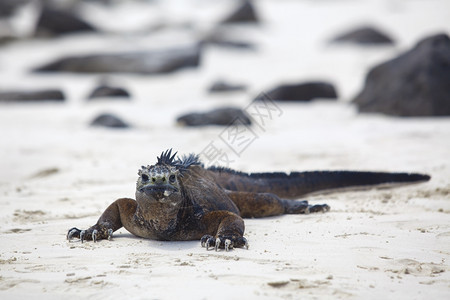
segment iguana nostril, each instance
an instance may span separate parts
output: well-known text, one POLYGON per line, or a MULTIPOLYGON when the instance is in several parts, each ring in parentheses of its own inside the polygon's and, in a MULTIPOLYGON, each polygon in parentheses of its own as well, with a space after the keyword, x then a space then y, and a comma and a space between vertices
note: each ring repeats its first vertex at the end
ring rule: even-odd
POLYGON ((155 184, 159 183, 163 183, 167 181, 167 178, 164 176, 155 176, 151 177, 151 179, 152 183, 156 183, 155 184))

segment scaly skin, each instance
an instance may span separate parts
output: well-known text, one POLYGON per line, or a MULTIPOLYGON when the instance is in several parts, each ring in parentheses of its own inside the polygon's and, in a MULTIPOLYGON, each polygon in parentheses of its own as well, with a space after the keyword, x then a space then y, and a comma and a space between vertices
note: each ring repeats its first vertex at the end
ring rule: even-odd
POLYGON ((245 226, 242 218, 255 218, 288 214, 300 214, 329 211, 329 206, 325 204, 317 205, 309 205, 307 201, 296 201, 287 199, 295 199, 307 193, 338 188, 390 183, 399 183, 426 181, 431 177, 427 175, 415 174, 337 171, 308 172, 287 174, 281 173, 269 173, 249 174, 221 168, 204 169, 197 156, 191 154, 181 159, 175 157, 170 149, 158 156, 156 165, 143 167, 139 170, 136 188, 136 200, 129 198, 121 198, 112 203, 100 217, 96 224, 85 230, 74 228, 70 229, 67 234, 68 239, 78 238, 82 241, 89 240, 111 239, 114 231, 123 227, 136 236, 157 240, 200 240, 203 247, 229 250, 235 247, 248 247, 248 243, 244 236, 245 226))

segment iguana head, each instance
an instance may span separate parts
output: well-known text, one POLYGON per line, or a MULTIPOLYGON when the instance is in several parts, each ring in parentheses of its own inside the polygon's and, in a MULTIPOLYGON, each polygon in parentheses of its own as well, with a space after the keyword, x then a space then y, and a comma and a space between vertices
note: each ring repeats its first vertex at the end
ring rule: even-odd
POLYGON ((138 173, 139 177, 137 181, 136 192, 136 200, 143 199, 153 201, 157 201, 162 203, 169 202, 173 202, 174 205, 179 202, 181 190, 180 181, 183 176, 191 165, 196 165, 200 164, 198 157, 192 154, 181 159, 175 158, 177 153, 172 154, 172 149, 169 149, 161 154, 157 159, 157 164, 146 166, 142 166, 138 173))

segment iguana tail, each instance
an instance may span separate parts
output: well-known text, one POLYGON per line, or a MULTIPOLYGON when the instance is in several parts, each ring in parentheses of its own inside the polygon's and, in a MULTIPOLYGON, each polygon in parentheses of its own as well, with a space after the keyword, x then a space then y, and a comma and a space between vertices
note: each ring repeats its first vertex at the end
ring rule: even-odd
POLYGON ((425 182, 431 179, 429 175, 413 173, 397 173, 375 172, 353 171, 318 171, 283 173, 256 173, 250 174, 234 171, 227 169, 213 167, 209 169, 212 175, 219 184, 224 188, 229 190, 262 193, 266 192, 275 194, 282 198, 289 199, 295 199, 307 194, 322 191, 330 191, 338 189, 352 188, 357 189, 371 186, 425 182))

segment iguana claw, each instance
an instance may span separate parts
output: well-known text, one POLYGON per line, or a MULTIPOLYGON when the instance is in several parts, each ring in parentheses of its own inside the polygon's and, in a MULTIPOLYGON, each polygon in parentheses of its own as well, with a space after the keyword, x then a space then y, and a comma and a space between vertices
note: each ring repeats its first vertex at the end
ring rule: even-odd
POLYGON ((244 236, 243 238, 244 242, 244 246, 248 251, 249 245, 249 244, 246 238, 244 236))
POLYGON ((70 229, 67 234, 66 236, 67 240, 71 241, 74 237, 75 236, 79 236, 81 231, 80 229, 73 227, 75 228, 70 229))
POLYGON ((207 239, 206 244, 206 250, 209 250, 209 247, 215 245, 215 241, 214 237, 211 236, 207 239))
POLYGON ((208 235, 204 235, 201 239, 201 245, 202 247, 206 247, 206 251, 210 249, 210 247, 214 247, 215 251, 219 251, 219 249, 223 249, 228 252, 228 251, 232 250, 235 246, 240 247, 242 247, 248 249, 248 243, 245 237, 239 237, 237 238, 225 236, 220 236, 216 238, 212 236, 208 235))
MULTIPOLYGON (((206 250, 208 250, 210 249, 208 248, 216 245, 216 239, 212 236, 208 235, 204 235, 201 239, 201 245, 202 247, 206 247, 206 250)), ((217 252, 217 249, 216 250, 217 252)))
POLYGON ((201 238, 200 242, 201 240, 201 245, 202 247, 206 247, 206 243, 208 238, 210 237, 209 235, 205 235, 201 238))
POLYGON ((225 251, 231 251, 229 250, 233 248, 233 247, 232 243, 230 239, 226 239, 225 242, 225 251))
POLYGON ((108 229, 108 240, 110 241, 112 238, 113 234, 113 230, 112 229, 108 229))
POLYGON ((221 243, 221 239, 220 238, 216 238, 215 243, 215 251, 218 251, 221 243))
POLYGON ((82 244, 84 241, 86 230, 82 230, 80 233, 80 240, 82 244))

